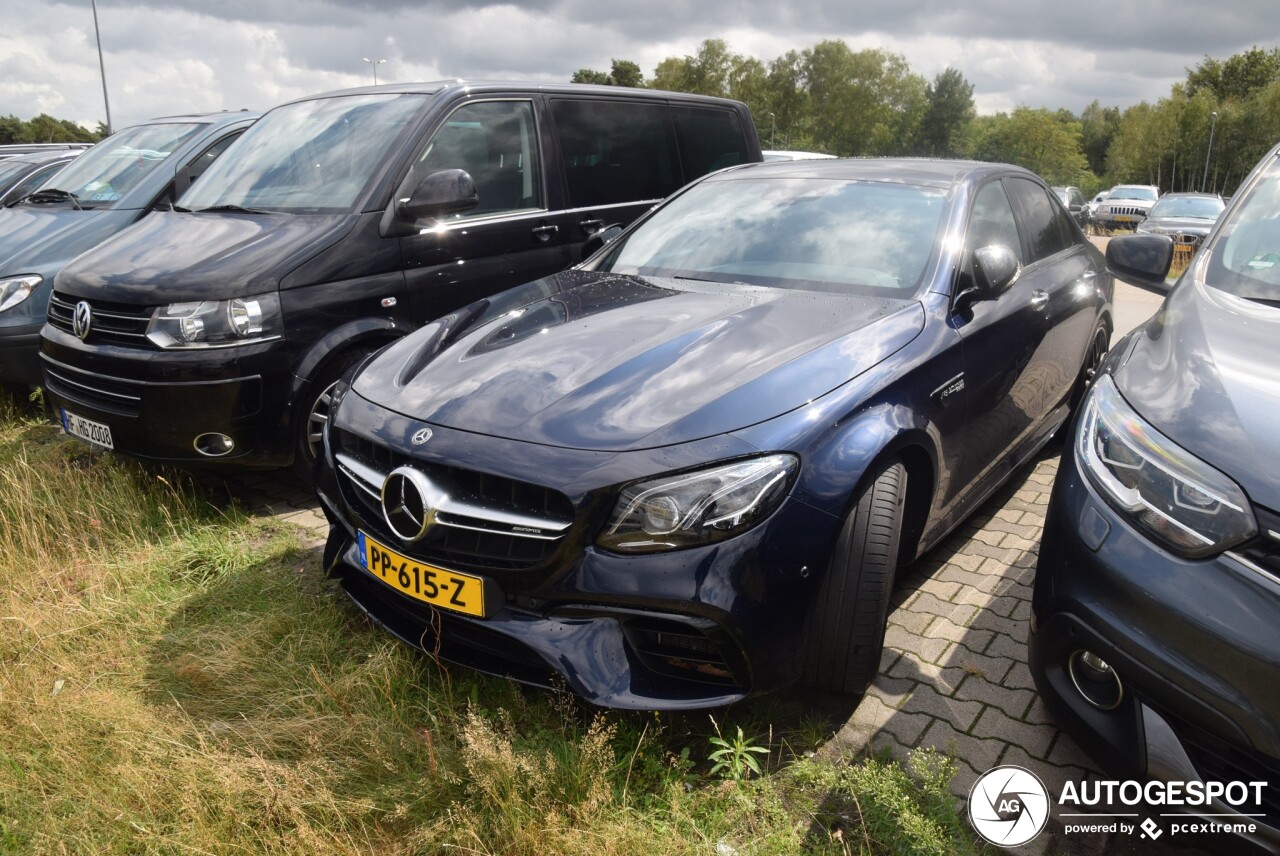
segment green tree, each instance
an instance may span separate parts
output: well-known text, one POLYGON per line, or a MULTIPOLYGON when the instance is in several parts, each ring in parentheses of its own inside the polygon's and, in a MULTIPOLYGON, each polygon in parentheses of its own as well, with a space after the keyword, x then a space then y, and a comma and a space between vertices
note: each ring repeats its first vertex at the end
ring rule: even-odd
POLYGON ((974 88, 957 69, 949 67, 937 75, 932 83, 926 87, 925 96, 927 105, 920 124, 917 149, 920 154, 938 157, 959 157, 968 154, 970 145, 969 135, 976 112, 972 96, 974 88))
POLYGON ((821 107, 813 114, 813 140, 825 151, 841 155, 875 155, 903 153, 906 142, 914 138, 926 107, 925 80, 912 72, 903 56, 876 49, 853 52, 844 41, 827 40, 804 52, 803 67, 810 103, 821 107))
POLYGON ((578 83, 632 87, 641 87, 645 85, 640 67, 637 63, 627 60, 612 59, 611 64, 611 71, 607 73, 599 70, 584 68, 577 70, 571 78, 571 82, 578 83))
POLYGON ((1116 107, 1102 107, 1098 100, 1094 100, 1081 114, 1080 121, 1082 132, 1082 148, 1090 169, 1096 176, 1105 175, 1107 151, 1120 126, 1120 110, 1116 107))
POLYGON ((709 39, 702 42, 695 56, 673 57, 665 59, 657 66, 652 83, 654 88, 722 97, 730 97, 730 77, 734 62, 734 55, 730 52, 726 43, 720 39, 709 39))
POLYGON ((975 156, 982 160, 1012 163, 1026 168, 1038 174, 1051 184, 1078 184, 1089 167, 1081 149, 1081 125, 1072 118, 1066 119, 1043 108, 1035 109, 1023 106, 1008 114, 1003 113, 981 118, 975 123, 975 156))
POLYGON ((1233 99, 1242 100, 1273 83, 1280 80, 1280 47, 1265 51, 1255 47, 1250 50, 1234 55, 1223 61, 1208 57, 1194 68, 1188 71, 1187 85, 1191 96, 1203 89, 1208 89, 1218 101, 1233 99))

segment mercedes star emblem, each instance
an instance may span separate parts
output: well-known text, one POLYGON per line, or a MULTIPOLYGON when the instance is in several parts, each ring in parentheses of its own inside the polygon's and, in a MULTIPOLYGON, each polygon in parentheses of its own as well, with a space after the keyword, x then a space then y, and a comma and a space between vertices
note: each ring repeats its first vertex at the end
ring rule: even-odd
POLYGON ((73 331, 79 339, 85 340, 91 331, 92 323, 92 308, 88 302, 82 300, 76 304, 73 315, 73 331))
POLYGON ((402 466, 392 471, 384 480, 381 493, 383 517, 391 531, 404 542, 411 543, 421 540, 436 523, 437 509, 448 499, 447 494, 434 485, 426 475, 410 467, 402 466))
POLYGON ((431 429, 425 427, 415 432, 411 438, 411 442, 415 445, 423 445, 432 437, 433 433, 431 429))

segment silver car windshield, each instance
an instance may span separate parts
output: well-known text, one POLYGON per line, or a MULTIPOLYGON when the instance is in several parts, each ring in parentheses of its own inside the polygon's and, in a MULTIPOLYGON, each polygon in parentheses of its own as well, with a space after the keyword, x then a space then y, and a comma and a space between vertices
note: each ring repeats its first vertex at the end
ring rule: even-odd
MULTIPOLYGON (((204 125, 199 123, 163 123, 136 126, 123 130, 97 144, 43 184, 40 189, 56 189, 72 194, 82 207, 109 207, 120 201, 127 192, 162 163, 204 125)), ((152 201, 147 199, 138 208, 152 201)))
POLYGON ((1190 197, 1168 196, 1161 199, 1151 210, 1148 215, 1152 219, 1176 217, 1215 219, 1224 211, 1224 204, 1220 199, 1209 197, 1190 197))
POLYGON ((859 293, 894 292, 903 297, 917 290, 935 246, 946 201, 945 191, 936 188, 874 182, 804 178, 736 178, 703 182, 675 198, 619 243, 597 269, 621 273, 739 283, 799 289, 859 293))
POLYGON ((352 211, 363 190, 380 170, 389 149, 430 96, 418 94, 372 94, 325 98, 285 105, 266 114, 217 160, 178 202, 180 206, 196 211, 212 208, 238 208, 293 213, 344 213, 352 211))
POLYGON ((1269 302, 1280 307, 1280 158, 1273 156, 1252 185, 1245 189, 1241 201, 1210 247, 1206 250, 1208 264, 1204 276, 1207 284, 1244 298, 1269 302))

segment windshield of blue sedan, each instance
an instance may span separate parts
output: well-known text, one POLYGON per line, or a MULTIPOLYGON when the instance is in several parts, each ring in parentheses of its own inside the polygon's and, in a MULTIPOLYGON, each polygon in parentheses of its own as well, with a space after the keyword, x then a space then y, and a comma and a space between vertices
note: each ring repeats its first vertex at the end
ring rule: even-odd
POLYGON ((382 168, 388 151, 429 97, 421 94, 377 94, 326 98, 285 105, 266 114, 209 167, 203 175, 179 201, 179 206, 193 210, 237 208, 294 213, 346 213, 352 210, 364 189, 382 168))
MULTIPOLYGON (((128 191, 154 170, 204 125, 196 123, 163 123, 137 126, 120 131, 94 146, 42 185, 41 189, 53 188, 70 193, 83 208, 108 207, 121 200, 128 191)), ((151 202, 148 198, 140 207, 151 202)))
POLYGON ((806 178, 734 178, 703 182, 671 201, 616 246, 599 268, 613 272, 814 290, 865 293, 897 292, 900 297, 917 289, 933 254, 946 197, 941 189, 901 184, 806 178))

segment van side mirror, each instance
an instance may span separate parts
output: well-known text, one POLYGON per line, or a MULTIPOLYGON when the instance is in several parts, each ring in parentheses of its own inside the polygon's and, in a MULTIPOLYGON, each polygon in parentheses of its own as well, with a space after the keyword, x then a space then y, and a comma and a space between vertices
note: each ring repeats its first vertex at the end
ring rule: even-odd
POLYGON ((618 224, 612 224, 598 230, 588 237, 582 247, 582 259, 588 258, 616 239, 623 231, 622 226, 618 224))
POLYGON ((1172 263, 1174 248, 1172 238, 1162 235, 1135 235, 1111 237, 1106 250, 1107 266, 1115 276, 1124 280, 1162 287, 1172 263))
POLYGON ((1020 264, 1016 255, 1009 247, 1001 244, 994 244, 979 248, 974 251, 974 298, 981 300, 993 300, 998 298, 1012 286, 1020 271, 1020 264))
POLYGON ((436 171, 422 179, 409 198, 399 200, 397 206, 398 213, 408 219, 415 220, 446 217, 476 207, 479 203, 475 182, 466 171, 458 169, 436 171))

